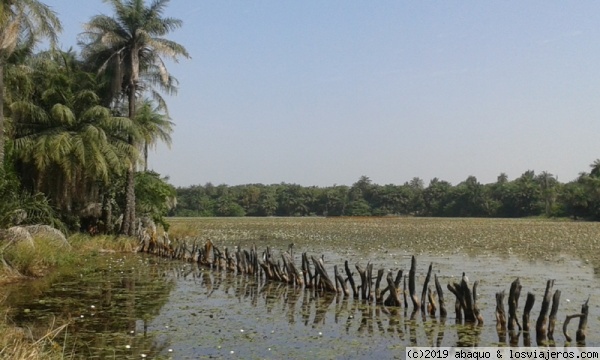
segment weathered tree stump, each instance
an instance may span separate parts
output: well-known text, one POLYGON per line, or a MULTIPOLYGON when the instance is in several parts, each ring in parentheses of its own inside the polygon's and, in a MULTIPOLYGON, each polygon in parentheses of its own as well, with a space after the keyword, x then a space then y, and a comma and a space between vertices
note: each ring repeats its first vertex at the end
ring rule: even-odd
POLYGON ((581 307, 581 313, 567 316, 563 325, 563 333, 568 343, 572 341, 572 337, 568 333, 568 325, 573 318, 579 318, 579 322, 578 329, 576 333, 576 340, 579 345, 585 346, 586 333, 587 325, 587 320, 589 312, 589 297, 581 307))
POLYGON ((437 309, 437 306, 434 297, 433 292, 430 286, 429 285, 427 293, 428 303, 428 312, 431 316, 435 317, 437 309))
POLYGON ((509 292, 508 304, 509 312, 509 317, 507 326, 509 331, 515 331, 515 324, 520 332, 521 330, 521 326, 518 319, 517 314, 518 305, 520 294, 522 287, 520 283, 520 279, 518 278, 512 282, 509 292))
POLYGON ((353 296, 354 298, 358 298, 358 294, 357 290, 353 276, 353 274, 350 270, 348 261, 346 260, 344 264, 345 264, 345 270, 347 278, 347 280, 350 284, 351 288, 353 292, 353 296))
POLYGON ((550 302, 552 297, 551 292, 554 284, 554 280, 548 280, 547 283, 544 297, 542 301, 541 309, 536 323, 536 339, 538 346, 544 344, 547 339, 547 321, 546 317, 550 306, 550 302))
POLYGON ((403 293, 404 307, 405 309, 408 308, 408 304, 407 293, 408 295, 407 288, 407 280, 406 282, 407 276, 404 276, 403 281, 403 293))
POLYGON ((301 268, 303 273, 304 283, 307 288, 313 288, 315 284, 313 282, 313 276, 312 272, 310 268, 310 263, 306 252, 305 252, 303 253, 302 254, 302 264, 301 268))
POLYGON ((282 257, 284 263, 284 267, 289 275, 289 282, 294 284, 298 286, 303 286, 304 282, 302 277, 293 260, 292 254, 288 252, 283 252, 282 257))
POLYGON ((589 297, 584 304, 582 306, 580 321, 579 322, 578 329, 576 333, 576 340, 578 343, 582 343, 585 341, 586 337, 587 322, 589 311, 589 307, 588 305, 589 301, 589 297))
POLYGON ((337 291, 335 285, 331 280, 327 273, 326 268, 325 270, 323 259, 321 258, 317 259, 311 255, 311 259, 314 265, 315 269, 315 274, 319 276, 319 281, 322 287, 325 291, 330 292, 336 293, 337 291))
POLYGON ((423 286, 421 298, 421 309, 422 313, 426 314, 426 307, 427 301, 425 300, 429 297, 427 297, 428 285, 431 278, 432 269, 433 263, 430 263, 426 277, 423 286))
POLYGON ((527 295, 526 301, 523 314, 522 321, 523 331, 527 333, 531 332, 530 331, 529 321, 530 317, 530 313, 534 305, 535 301, 535 296, 534 294, 529 292, 527 295))
POLYGON ((383 298, 382 293, 380 287, 381 281, 383 277, 384 271, 385 273, 384 269, 379 269, 377 275, 375 286, 375 303, 378 304, 383 304, 383 298))
POLYGON ((549 340, 554 341, 554 331, 556 324, 556 317, 560 301, 561 290, 556 290, 553 296, 552 303, 551 312, 550 310, 548 329, 547 336, 549 340))
POLYGON ((501 291, 496 293, 496 313, 495 311, 496 319, 496 328, 497 332, 505 332, 507 328, 507 322, 504 304, 505 291, 501 291))
POLYGON ((447 285, 448 290, 454 294, 456 298, 455 308, 457 316, 457 322, 461 322, 461 315, 464 315, 464 321, 468 323, 484 323, 477 307, 477 291, 478 282, 476 281, 474 285, 474 294, 470 288, 469 288, 467 276, 463 273, 460 284, 455 282, 447 285))
POLYGON ((339 290, 339 291, 343 292, 344 296, 347 297, 349 296, 349 291, 346 285, 346 283, 342 275, 338 272, 338 268, 336 264, 334 267, 334 274, 336 281, 336 286, 339 290))
POLYGON ((390 293, 388 297, 384 302, 385 307, 386 306, 391 306, 400 307, 401 305, 401 300, 399 295, 397 286, 396 286, 391 270, 387 275, 386 280, 388 285, 387 289, 388 289, 390 293))
POLYGON ((411 261, 411 267, 409 273, 409 285, 408 283, 409 290, 409 294, 413 304, 413 312, 414 312, 418 311, 420 307, 420 303, 419 299, 416 294, 416 260, 415 256, 412 256, 411 261))
POLYGON ((437 275, 434 275, 434 278, 436 290, 438 298, 439 305, 440 311, 440 318, 443 319, 447 317, 447 311, 445 307, 444 295, 443 294, 443 289, 438 279, 437 275))

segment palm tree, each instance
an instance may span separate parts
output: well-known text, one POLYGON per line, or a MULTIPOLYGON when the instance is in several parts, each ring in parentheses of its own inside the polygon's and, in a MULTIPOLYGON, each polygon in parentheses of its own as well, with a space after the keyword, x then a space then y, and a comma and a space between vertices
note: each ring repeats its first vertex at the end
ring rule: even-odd
POLYGON ((169 148, 171 144, 171 134, 175 125, 170 119, 166 112, 163 112, 159 105, 154 106, 151 100, 145 99, 144 101, 137 105, 136 124, 139 130, 142 140, 143 167, 145 172, 148 171, 148 156, 149 148, 152 148, 156 145, 157 141, 163 141, 169 148))
POLYGON ((9 57, 13 54, 19 43, 23 44, 27 44, 32 48, 38 39, 42 37, 50 38, 51 43, 55 43, 58 32, 62 30, 60 22, 58 18, 51 8, 39 1, 33 0, 0 0, 0 168, 3 168, 4 158, 4 145, 5 141, 4 132, 4 75, 5 67, 9 57))
POLYGON ((536 178, 540 188, 541 196, 543 198, 545 215, 549 217, 552 212, 552 208, 556 200, 556 189, 559 183, 555 176, 547 171, 542 171, 536 178))
POLYGON ((33 59, 34 80, 38 86, 30 101, 23 100, 13 102, 10 107, 15 129, 15 138, 14 145, 24 179, 33 179, 28 185, 34 193, 42 192, 48 195, 64 215, 72 215, 91 203, 97 203, 99 196, 99 185, 108 184, 115 175, 123 171, 127 163, 124 159, 130 159, 137 155, 136 149, 127 143, 127 138, 136 135, 134 126, 129 118, 115 118, 109 109, 99 105, 100 100, 94 91, 94 75, 80 71, 73 52, 52 52, 42 54, 33 59))
MULTIPOLYGON (((99 73, 110 71, 113 76, 113 84, 112 89, 122 91, 128 98, 128 115, 131 120, 135 120, 136 114, 136 100, 138 95, 140 80, 145 72, 160 75, 156 79, 159 85, 166 86, 171 85, 171 78, 163 61, 163 56, 176 61, 181 56, 188 58, 189 54, 183 46, 163 37, 183 24, 181 20, 162 16, 170 0, 154 0, 148 7, 143 0, 106 0, 112 5, 114 12, 114 17, 103 15, 94 16, 84 27, 85 31, 82 35, 84 48, 83 53, 85 58, 95 60, 99 65, 99 73)), ((128 170, 126 185, 126 202, 121 233, 133 236, 134 230, 133 222, 135 219, 135 202, 134 179, 135 168, 133 164, 128 170)), ((129 139, 132 144, 134 139, 129 139)))

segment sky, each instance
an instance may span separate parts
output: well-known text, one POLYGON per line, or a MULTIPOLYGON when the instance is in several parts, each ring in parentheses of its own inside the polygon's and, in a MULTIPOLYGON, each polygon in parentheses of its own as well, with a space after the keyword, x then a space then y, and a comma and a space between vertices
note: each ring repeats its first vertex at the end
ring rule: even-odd
MULTIPOLYGON (((169 177, 176 187, 203 184, 295 183, 305 186, 351 185, 364 175, 377 184, 402 184, 417 176, 427 184, 434 177, 457 184, 473 175, 483 184, 494 182, 501 172, 513 180, 528 170, 553 173, 561 182, 572 181, 600 156, 600 1, 465 1, 398 1, 314 0, 290 1, 264 0, 171 0, 164 15, 183 20, 183 27, 166 36, 185 46, 192 58, 168 63, 170 73, 180 81, 178 95, 167 98, 170 114, 176 124, 171 149, 161 144, 150 155, 149 168, 169 177)), ((77 37, 86 21, 96 14, 112 14, 111 8, 100 0, 42 0, 57 12, 65 28, 60 38, 62 47, 78 49, 77 37)))

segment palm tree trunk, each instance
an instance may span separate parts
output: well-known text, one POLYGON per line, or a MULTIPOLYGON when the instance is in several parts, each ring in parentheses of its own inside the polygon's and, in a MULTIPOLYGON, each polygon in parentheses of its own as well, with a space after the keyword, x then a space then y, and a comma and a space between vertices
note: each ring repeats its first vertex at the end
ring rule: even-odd
POLYGON ((148 170, 148 143, 146 140, 144 143, 144 148, 143 152, 144 158, 144 172, 147 172, 148 170))
POLYGON ((4 63, 0 60, 0 172, 4 167, 4 160, 5 154, 4 150, 5 146, 5 140, 4 127, 5 129, 4 109, 4 63))
MULTIPOLYGON (((127 172, 126 185, 126 202, 123 217, 123 221, 121 230, 121 234, 131 236, 135 236, 135 228, 134 224, 135 220, 135 165, 136 161, 133 158, 127 172)), ((135 115, 135 92, 136 90, 135 81, 132 81, 129 88, 129 94, 128 98, 129 106, 129 116, 132 121, 134 121, 135 115)), ((129 136, 129 145, 135 145, 133 137, 129 136)))

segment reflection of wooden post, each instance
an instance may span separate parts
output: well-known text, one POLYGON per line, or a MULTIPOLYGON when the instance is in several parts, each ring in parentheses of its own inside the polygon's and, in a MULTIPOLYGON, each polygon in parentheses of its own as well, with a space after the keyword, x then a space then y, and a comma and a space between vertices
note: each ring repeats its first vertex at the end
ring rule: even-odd
POLYGON ((475 318, 477 321, 478 325, 483 325, 483 317, 481 314, 477 304, 478 297, 478 293, 477 291, 479 284, 479 280, 476 280, 473 286, 473 311, 475 318))

